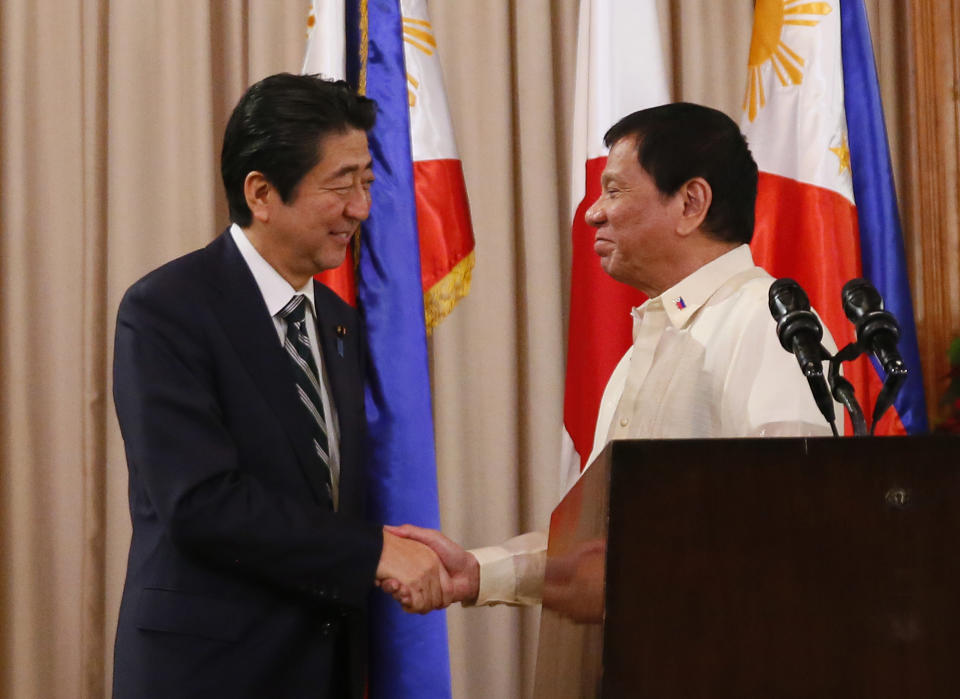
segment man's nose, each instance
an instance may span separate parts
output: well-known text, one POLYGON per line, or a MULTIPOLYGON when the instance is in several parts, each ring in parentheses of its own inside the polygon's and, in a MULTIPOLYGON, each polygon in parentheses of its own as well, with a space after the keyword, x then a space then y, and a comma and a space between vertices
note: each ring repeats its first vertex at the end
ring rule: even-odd
POLYGON ((371 206, 371 201, 370 192, 362 186, 358 186, 352 189, 349 197, 345 205, 345 214, 352 219, 363 221, 368 218, 371 206))
POLYGON ((589 225, 595 227, 602 225, 605 220, 605 216, 599 198, 585 211, 584 218, 585 222, 589 225))

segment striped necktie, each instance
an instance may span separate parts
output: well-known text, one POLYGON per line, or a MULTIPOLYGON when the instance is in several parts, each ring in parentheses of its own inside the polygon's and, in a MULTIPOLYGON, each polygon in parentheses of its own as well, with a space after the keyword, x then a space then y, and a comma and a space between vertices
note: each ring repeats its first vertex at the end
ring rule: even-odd
POLYGON ((278 314, 287 324, 284 348, 293 365, 297 391, 300 401, 308 413, 313 430, 312 440, 316 452, 323 466, 323 480, 334 507, 336 502, 332 487, 327 428, 318 378, 319 374, 311 350, 311 344, 306 325, 306 296, 297 293, 278 314))

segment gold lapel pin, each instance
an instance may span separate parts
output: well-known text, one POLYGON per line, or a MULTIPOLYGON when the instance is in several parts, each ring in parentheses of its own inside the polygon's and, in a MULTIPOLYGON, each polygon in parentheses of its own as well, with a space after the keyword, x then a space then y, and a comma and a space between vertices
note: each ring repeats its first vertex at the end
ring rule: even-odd
POLYGON ((336 329, 337 343, 337 352, 341 359, 344 355, 343 339, 347 334, 347 328, 343 325, 337 325, 336 329))

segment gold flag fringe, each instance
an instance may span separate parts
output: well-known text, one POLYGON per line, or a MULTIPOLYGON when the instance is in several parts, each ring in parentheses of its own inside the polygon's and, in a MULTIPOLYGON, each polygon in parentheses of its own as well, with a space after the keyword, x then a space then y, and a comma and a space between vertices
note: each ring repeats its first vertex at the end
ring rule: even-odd
POLYGON ((433 329, 450 313, 460 300, 469 293, 473 268, 476 254, 472 251, 455 265, 453 269, 424 294, 424 306, 427 335, 431 334, 433 329))

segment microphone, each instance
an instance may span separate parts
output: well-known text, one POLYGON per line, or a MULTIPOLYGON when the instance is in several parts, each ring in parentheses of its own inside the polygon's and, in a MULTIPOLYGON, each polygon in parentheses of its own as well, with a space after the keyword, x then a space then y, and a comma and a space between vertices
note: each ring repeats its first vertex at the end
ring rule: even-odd
POLYGON ((872 435, 881 417, 891 405, 907 377, 907 369, 896 347, 900 334, 900 326, 891 312, 884 310, 881 295, 869 281, 863 278, 849 280, 842 289, 842 302, 846 316, 856 328, 857 344, 861 350, 871 352, 883 368, 886 376, 875 404, 870 431, 872 435))
POLYGON ((811 311, 808 297, 797 282, 789 278, 783 278, 775 280, 769 289, 769 306, 772 316, 777 322, 777 334, 781 344, 785 349, 795 355, 802 371, 808 382, 818 407, 835 432, 835 412, 832 398, 823 375, 822 363, 825 353, 820 344, 823 334, 823 329, 817 316, 811 311))
POLYGON ((891 312, 884 310, 882 297, 873 285, 864 278, 849 280, 842 289, 842 303, 846 316, 855 327, 858 345, 873 354, 888 376, 906 375, 907 369, 896 347, 900 335, 900 326, 891 312))

